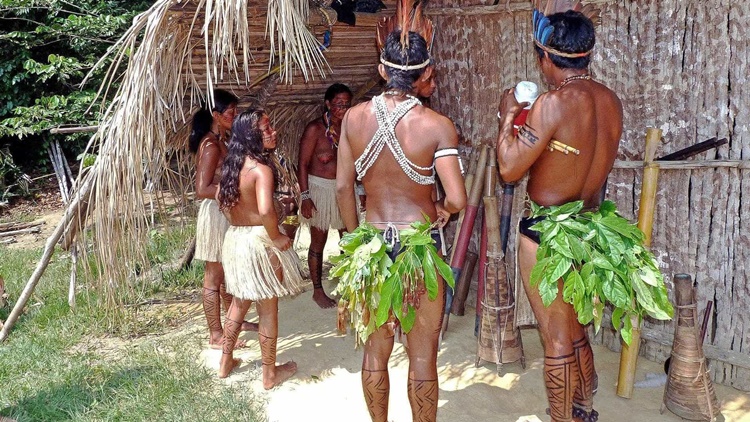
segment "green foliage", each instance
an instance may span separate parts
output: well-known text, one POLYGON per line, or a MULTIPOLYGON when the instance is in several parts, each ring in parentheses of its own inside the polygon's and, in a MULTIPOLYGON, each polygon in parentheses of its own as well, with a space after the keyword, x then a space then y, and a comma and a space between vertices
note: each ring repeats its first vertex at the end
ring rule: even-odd
POLYGON ((83 0, 76 2, 60 0, 0 0, 0 91, 0 146, 10 146, 16 161, 25 166, 43 167, 48 159, 46 152, 47 146, 57 138, 65 150, 74 157, 81 153, 91 134, 51 135, 49 129, 62 125, 96 125, 101 117, 100 106, 91 107, 104 72, 111 63, 106 62, 94 70, 95 63, 129 26, 134 16, 150 5, 150 1, 103 0, 83 0), (86 86, 81 85, 85 77, 91 71, 91 77, 86 86))
POLYGON ((401 248, 394 262, 389 258, 387 246, 380 231, 367 223, 362 223, 354 232, 345 234, 340 243, 342 254, 331 258, 334 265, 331 271, 331 276, 340 278, 334 294, 339 294, 350 312, 351 323, 355 330, 357 344, 364 343, 374 331, 388 321, 391 315, 398 319, 404 332, 409 332, 413 326, 416 318, 415 305, 424 288, 427 292, 429 300, 436 300, 438 292, 438 272, 451 287, 455 285, 450 268, 438 254, 430 234, 431 226, 429 222, 414 222, 410 228, 399 231, 401 248))
POLYGON ((638 322, 645 314, 662 321, 673 317, 673 309, 667 297, 667 291, 654 257, 643 245, 643 232, 618 214, 615 204, 610 201, 603 201, 598 211, 580 213, 583 207, 583 201, 576 201, 561 206, 541 207, 532 203, 532 217, 547 217, 530 228, 541 233, 541 242, 537 254, 537 262, 531 272, 530 285, 538 287, 544 306, 549 306, 558 295, 558 280, 563 279, 562 300, 573 305, 581 324, 587 324, 593 321, 597 332, 601 325, 605 303, 613 305, 612 320, 614 328, 619 331, 626 343, 630 343, 632 327, 631 318, 636 318, 638 322))
MULTIPOLYGON (((234 387, 218 382, 215 373, 201 364, 198 354, 204 341, 195 330, 176 333, 173 326, 159 320, 157 333, 170 332, 169 337, 132 338, 143 330, 126 332, 127 325, 118 328, 128 341, 107 334, 108 319, 102 308, 98 306, 97 293, 83 283, 78 291, 76 311, 72 313, 67 303, 67 291, 70 272, 70 260, 64 252, 57 251, 21 317, 0 349, 0 379, 3 383, 0 393, 0 415, 20 421, 103 421, 107 420, 134 421, 159 420, 179 421, 196 420, 214 421, 237 420, 257 421, 261 419, 253 403, 254 397, 244 386, 234 387)), ((4 278, 11 302, 18 297, 41 255, 41 249, 29 250, 0 246, 0 273, 4 278)), ((183 247, 177 241, 186 230, 167 230, 158 242, 174 243, 173 257, 180 254, 183 247)), ((0 320, 6 320, 11 307, 0 308, 0 320)))
POLYGON ((371 312, 377 309, 380 302, 380 293, 383 283, 390 273, 389 268, 393 262, 387 254, 387 247, 380 230, 367 223, 362 223, 354 232, 345 234, 339 243, 342 253, 330 259, 334 265, 330 272, 330 277, 339 277, 339 281, 334 293, 340 295, 347 305, 354 330, 357 344, 364 343, 369 336, 377 329, 375 316, 371 312))

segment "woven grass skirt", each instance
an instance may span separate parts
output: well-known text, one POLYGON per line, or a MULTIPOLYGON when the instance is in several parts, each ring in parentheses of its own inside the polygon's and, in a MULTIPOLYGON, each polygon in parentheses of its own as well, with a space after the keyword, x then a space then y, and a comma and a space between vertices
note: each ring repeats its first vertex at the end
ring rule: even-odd
POLYGON ((212 199, 204 199, 201 203, 197 219, 196 238, 196 246, 194 259, 210 262, 222 262, 222 247, 225 234, 230 225, 228 220, 220 210, 217 201, 212 199))
POLYGON ((300 215, 301 222, 310 226, 325 230, 332 228, 337 230, 345 228, 344 223, 339 210, 336 195, 336 179, 327 179, 315 176, 308 175, 308 187, 312 201, 314 202, 316 208, 311 219, 307 219, 300 215))
POLYGON ((290 248, 283 252, 273 246, 272 242, 263 226, 230 226, 225 237, 223 247, 223 263, 227 292, 238 298, 255 301, 299 294, 302 290, 303 282, 299 266, 300 260, 294 249, 290 248), (279 264, 282 268, 283 274, 282 281, 277 278, 275 272, 279 264), (272 260, 270 256, 275 256, 278 260, 272 260))

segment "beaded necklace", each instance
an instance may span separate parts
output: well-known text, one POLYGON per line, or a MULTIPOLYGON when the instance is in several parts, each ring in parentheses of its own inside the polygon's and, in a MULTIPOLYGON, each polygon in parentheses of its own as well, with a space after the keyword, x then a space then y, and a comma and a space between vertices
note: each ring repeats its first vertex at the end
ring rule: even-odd
POLYGON ((555 90, 559 90, 571 82, 575 80, 591 80, 592 78, 590 74, 586 73, 585 74, 575 75, 565 78, 555 89, 555 90))
POLYGON ((335 130, 332 126, 330 114, 330 109, 324 113, 323 117, 324 123, 326 128, 325 133, 326 138, 328 139, 333 149, 337 149, 338 145, 338 138, 337 134, 335 130))
POLYGON ((434 165, 427 167, 419 166, 407 158, 395 134, 395 127, 401 118, 414 107, 422 104, 419 100, 407 94, 398 93, 401 95, 406 95, 409 99, 398 104, 391 113, 389 113, 383 97, 387 92, 373 98, 373 105, 378 125, 378 129, 360 157, 354 162, 358 180, 362 179, 378 158, 383 148, 387 146, 401 168, 412 181, 422 185, 429 185, 434 183, 434 165), (429 171, 433 174, 427 176, 419 173, 415 170, 429 171))

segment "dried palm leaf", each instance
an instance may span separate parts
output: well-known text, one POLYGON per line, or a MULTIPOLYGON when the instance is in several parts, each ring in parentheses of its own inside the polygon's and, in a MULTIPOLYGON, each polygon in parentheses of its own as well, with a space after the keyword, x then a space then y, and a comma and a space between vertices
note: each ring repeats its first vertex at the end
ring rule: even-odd
MULTIPOLYGON (((262 12, 259 6, 257 16, 249 16, 248 0, 157 0, 152 7, 135 18, 132 26, 108 52, 112 61, 97 98, 108 98, 114 80, 121 80, 119 89, 104 112, 99 130, 91 139, 88 149, 97 150, 98 156, 90 175, 93 179, 95 204, 87 210, 92 229, 84 234, 94 245, 93 252, 98 285, 103 292, 107 304, 113 307, 121 304, 123 297, 135 294, 133 279, 143 272, 147 259, 145 247, 154 220, 148 216, 158 208, 158 202, 144 188, 171 183, 169 177, 162 178, 175 151, 183 149, 187 135, 185 127, 191 113, 202 100, 212 104, 214 84, 227 76, 241 85, 249 85, 249 65, 252 60, 250 38, 248 19, 261 18, 262 12), (207 72, 193 69, 191 59, 194 48, 205 48, 207 72), (117 71, 123 63, 128 66, 122 76, 117 71)), ((277 0, 269 2, 267 29, 274 46, 271 53, 280 67, 283 80, 290 81, 293 70, 299 67, 306 79, 316 70, 322 73, 326 63, 313 36, 305 25, 308 9, 307 0, 277 0)))

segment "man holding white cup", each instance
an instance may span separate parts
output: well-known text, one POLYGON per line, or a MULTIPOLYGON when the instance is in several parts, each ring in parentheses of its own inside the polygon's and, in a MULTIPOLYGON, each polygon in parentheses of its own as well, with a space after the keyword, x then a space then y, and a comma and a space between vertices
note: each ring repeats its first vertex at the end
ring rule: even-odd
MULTIPOLYGON (((593 80, 588 71, 590 56, 595 43, 594 28, 590 19, 577 12, 557 13, 546 17, 535 10, 534 40, 540 68, 546 82, 555 88, 535 98, 533 87, 525 83, 507 90, 499 106, 499 134, 497 142, 497 156, 502 180, 513 183, 529 173, 527 188, 528 202, 541 209, 581 201, 583 210, 598 209, 601 201, 600 192, 613 166, 622 132, 622 105, 616 94, 604 85, 593 80)), ((557 296, 546 306, 537 288, 530 285, 531 271, 537 261, 537 254, 541 241, 538 223, 547 217, 531 218, 528 208, 521 219, 518 252, 518 265, 526 293, 538 322, 545 349, 544 379, 548 395, 549 413, 553 421, 595 421, 599 415, 592 407, 596 381, 591 347, 573 306, 563 300, 563 280, 558 281, 557 296)))

